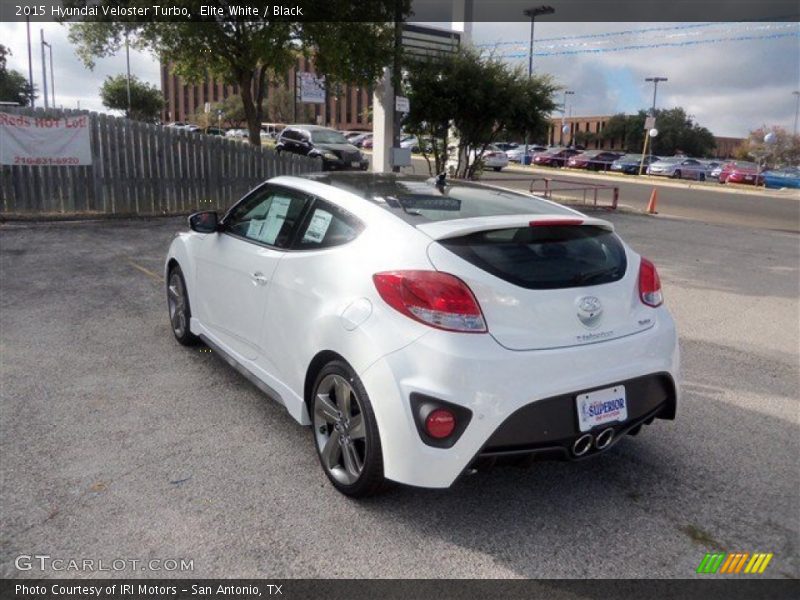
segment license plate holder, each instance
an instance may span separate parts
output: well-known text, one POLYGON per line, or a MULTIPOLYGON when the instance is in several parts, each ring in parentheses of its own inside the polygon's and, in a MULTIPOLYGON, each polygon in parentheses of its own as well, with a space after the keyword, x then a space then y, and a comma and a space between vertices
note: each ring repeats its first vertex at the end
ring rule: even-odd
POLYGON ((578 418, 579 431, 584 432, 601 425, 627 420, 628 410, 625 387, 621 385, 602 389, 591 392, 578 394, 576 398, 576 406, 578 418))

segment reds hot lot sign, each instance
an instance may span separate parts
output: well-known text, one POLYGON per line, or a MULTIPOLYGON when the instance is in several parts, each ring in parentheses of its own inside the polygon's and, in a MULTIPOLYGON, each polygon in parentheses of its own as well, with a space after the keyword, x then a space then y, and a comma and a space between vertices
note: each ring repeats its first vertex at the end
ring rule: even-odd
POLYGON ((92 164, 88 116, 53 118, 18 115, 0 112, 0 164, 22 166, 75 166, 92 164))

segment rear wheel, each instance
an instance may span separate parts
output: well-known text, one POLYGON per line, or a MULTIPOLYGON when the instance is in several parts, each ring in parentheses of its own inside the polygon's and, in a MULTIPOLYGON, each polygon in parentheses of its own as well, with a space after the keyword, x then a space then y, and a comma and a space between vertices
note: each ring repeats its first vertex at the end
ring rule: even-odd
POLYGON ((500 172, 502 169, 502 167, 493 167, 493 170, 496 172, 500 172))
POLYGON ((384 486, 382 451, 379 433, 368 395, 361 381, 348 365, 342 361, 333 361, 325 366, 317 376, 311 401, 311 415, 314 438, 319 460, 328 478, 338 491, 352 497, 365 497, 379 492, 384 486))
POLYGON ((699 177, 699 181, 704 182, 706 179, 706 177, 704 173, 700 173, 699 177))
POLYGON ((681 171, 679 170, 677 170, 673 173, 672 178, 677 179, 681 179, 681 171))
POLYGON ((173 333, 176 339, 180 344, 188 346, 196 344, 199 341, 197 337, 191 333, 190 326, 191 312, 185 282, 180 267, 176 265, 169 271, 167 289, 167 296, 170 322, 173 333))

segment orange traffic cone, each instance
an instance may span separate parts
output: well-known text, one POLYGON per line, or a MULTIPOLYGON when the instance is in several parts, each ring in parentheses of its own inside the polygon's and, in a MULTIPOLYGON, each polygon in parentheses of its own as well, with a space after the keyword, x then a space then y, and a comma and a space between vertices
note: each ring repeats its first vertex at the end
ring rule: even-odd
POLYGON ((657 207, 658 193, 657 188, 653 188, 649 201, 647 208, 647 214, 657 214, 656 205, 657 207))

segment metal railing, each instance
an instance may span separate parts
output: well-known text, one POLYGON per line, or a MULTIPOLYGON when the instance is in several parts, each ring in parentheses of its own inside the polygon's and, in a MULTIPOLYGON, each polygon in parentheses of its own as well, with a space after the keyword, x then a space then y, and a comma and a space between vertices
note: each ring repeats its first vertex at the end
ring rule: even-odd
POLYGON ((565 201, 579 201, 583 204, 590 204, 594 207, 614 210, 618 207, 619 195, 619 186, 606 184, 578 183, 574 181, 547 177, 532 179, 529 186, 529 192, 550 199, 565 201), (610 204, 601 204, 604 194, 610 195, 610 204), (539 182, 543 183, 543 187, 537 188, 539 182))

